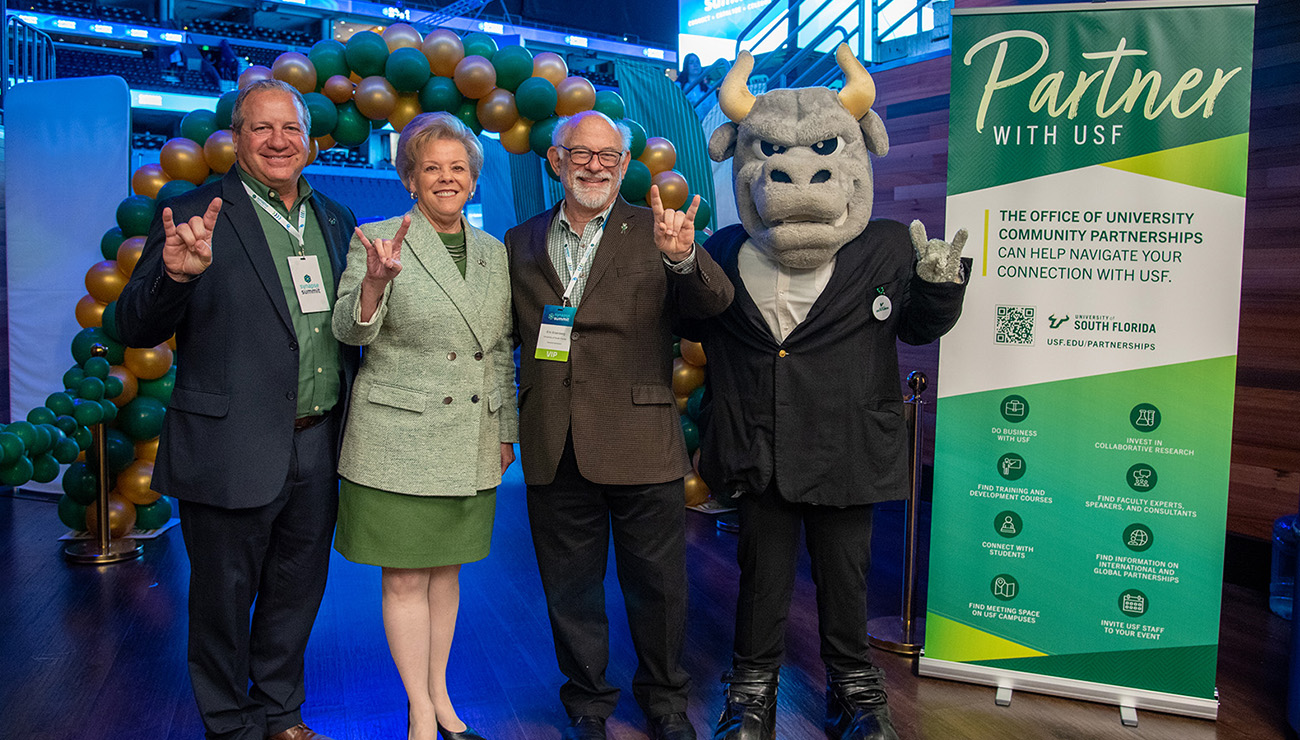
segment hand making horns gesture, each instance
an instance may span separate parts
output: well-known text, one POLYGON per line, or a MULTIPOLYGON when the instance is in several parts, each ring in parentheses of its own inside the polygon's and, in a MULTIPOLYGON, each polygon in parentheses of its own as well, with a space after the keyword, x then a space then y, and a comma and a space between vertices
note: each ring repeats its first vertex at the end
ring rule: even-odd
POLYGON ((384 287, 402 271, 401 256, 402 243, 411 223, 411 217, 408 213, 403 219, 394 237, 390 240, 377 238, 372 240, 367 238, 359 227, 354 231, 366 250, 367 260, 365 280, 378 287, 384 287))
POLYGON ((655 221, 654 240, 657 247, 670 261, 679 262, 689 257, 694 244, 695 232, 694 221, 701 198, 696 194, 687 212, 664 208, 657 185, 651 185, 649 199, 655 221))
POLYGON ((165 238, 163 249, 163 261, 165 270, 171 278, 179 282, 187 282, 201 275, 212 263, 211 239, 222 204, 221 198, 214 198, 202 217, 195 216, 178 225, 174 223, 171 207, 163 209, 162 216, 165 238))

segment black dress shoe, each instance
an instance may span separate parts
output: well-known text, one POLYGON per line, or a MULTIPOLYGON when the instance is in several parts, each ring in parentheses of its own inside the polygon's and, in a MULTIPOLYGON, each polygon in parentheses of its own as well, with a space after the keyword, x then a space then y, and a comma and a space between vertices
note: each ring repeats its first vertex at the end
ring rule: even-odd
POLYGON ((723 676, 723 681, 726 686, 726 702, 713 736, 713 740, 774 740, 776 699, 779 677, 777 671, 736 669, 723 676))
POLYGON ((486 740, 483 737, 467 725, 465 729, 459 732, 453 732, 444 728, 439 722, 437 728, 439 736, 442 740, 486 740))
POLYGON ((606 740, 606 735, 605 729, 606 721, 605 717, 589 716, 580 716, 572 718, 569 726, 562 731, 561 740, 606 740))
POLYGON ((650 718, 649 723, 649 740, 697 740, 696 732, 685 713, 673 713, 650 718))
POLYGON ((843 672, 830 672, 827 690, 827 713, 824 728, 828 737, 834 740, 900 740, 891 722, 884 686, 884 672, 875 666, 866 669, 843 672))

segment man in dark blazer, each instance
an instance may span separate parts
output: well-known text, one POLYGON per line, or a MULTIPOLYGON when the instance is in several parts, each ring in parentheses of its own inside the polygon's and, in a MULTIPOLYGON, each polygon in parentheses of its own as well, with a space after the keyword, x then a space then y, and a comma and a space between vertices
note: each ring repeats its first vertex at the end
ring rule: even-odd
POLYGON ((628 205, 618 194, 629 160, 630 133, 597 112, 576 115, 557 126, 548 158, 565 188, 564 202, 507 232, 516 332, 521 342, 520 443, 531 527, 561 672, 568 678, 559 695, 571 720, 564 739, 605 738, 605 722, 620 692, 606 680, 608 629, 603 586, 610 529, 638 661, 632 692, 649 719, 651 739, 688 740, 696 735, 685 715, 688 677, 680 666, 686 617, 683 475, 690 469, 671 386, 673 325, 682 317, 702 318, 722 312, 731 301, 732 287, 715 262, 693 243, 696 202, 685 212, 662 208, 657 188, 650 190, 653 211, 628 205))
POLYGON ((179 500, 182 530, 191 567, 188 654, 191 679, 207 737, 250 740, 327 740, 302 724, 305 648, 324 590, 337 507, 337 452, 341 417, 357 360, 355 350, 337 344, 330 329, 330 309, 355 219, 349 210, 313 190, 301 174, 308 157, 309 116, 301 93, 272 79, 242 89, 231 120, 238 162, 222 179, 161 204, 140 260, 118 302, 117 327, 128 346, 154 346, 176 335, 179 364, 156 462, 152 487, 179 500))

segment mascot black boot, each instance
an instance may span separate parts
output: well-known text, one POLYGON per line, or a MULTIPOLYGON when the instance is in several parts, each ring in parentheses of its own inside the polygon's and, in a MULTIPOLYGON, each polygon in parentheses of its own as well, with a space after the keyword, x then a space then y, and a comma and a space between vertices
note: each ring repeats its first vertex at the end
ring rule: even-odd
POLYGON ((891 722, 884 686, 884 673, 881 669, 873 667, 867 669, 843 672, 828 672, 826 731, 827 736, 833 740, 900 740, 891 722))
POLYGON ((712 740, 775 740, 775 720, 778 673, 774 670, 761 671, 736 669, 723 676, 723 682, 727 687, 725 694, 726 702, 712 740))

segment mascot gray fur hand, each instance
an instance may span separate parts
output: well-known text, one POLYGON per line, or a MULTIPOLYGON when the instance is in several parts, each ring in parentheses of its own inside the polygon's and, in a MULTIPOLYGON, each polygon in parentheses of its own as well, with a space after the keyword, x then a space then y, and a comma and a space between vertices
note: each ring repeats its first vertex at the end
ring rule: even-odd
MULTIPOLYGON (((875 82, 846 44, 841 44, 835 56, 847 79, 840 93, 825 87, 772 90, 757 98, 746 87, 754 62, 749 52, 742 51, 719 89, 719 105, 729 120, 713 132, 709 144, 709 156, 718 163, 734 156, 734 189, 740 220, 755 246, 788 267, 807 269, 825 264, 846 244, 862 233, 870 220, 874 195, 871 163, 867 152, 884 157, 890 147, 882 119, 870 108, 875 99, 875 82)), ((961 283, 960 258, 967 236, 965 230, 959 230, 952 243, 927 238, 923 224, 916 220, 910 225, 919 278, 932 283, 961 283)))

